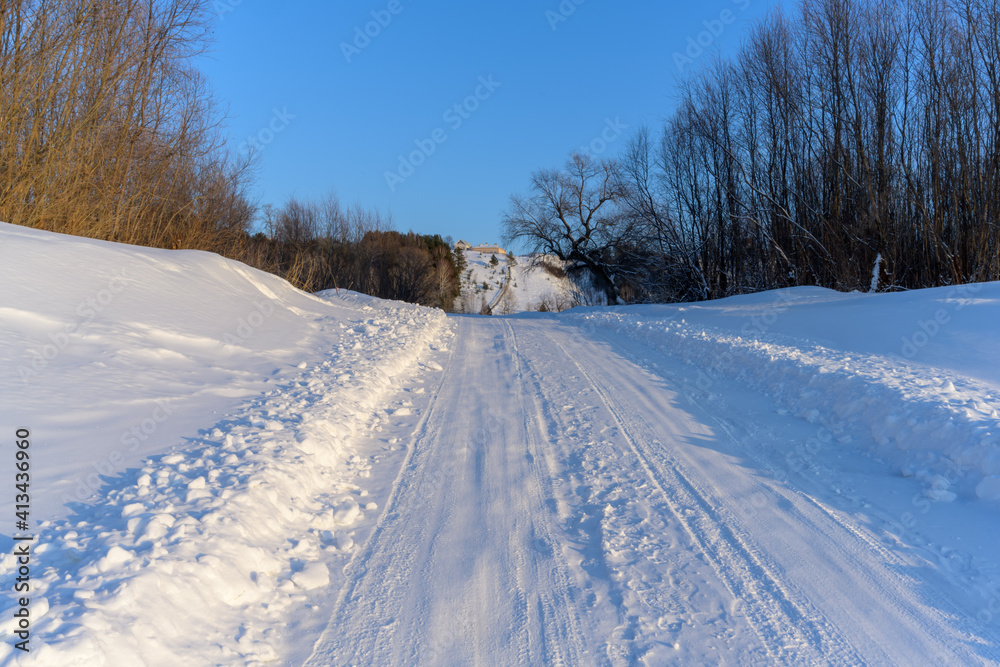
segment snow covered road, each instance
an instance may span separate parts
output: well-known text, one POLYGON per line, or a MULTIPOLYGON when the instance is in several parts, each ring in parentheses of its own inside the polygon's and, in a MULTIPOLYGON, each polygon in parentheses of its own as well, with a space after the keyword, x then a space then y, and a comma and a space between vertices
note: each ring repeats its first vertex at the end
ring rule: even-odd
MULTIPOLYGON (((545 318, 462 318, 441 386, 413 434, 389 502, 372 535, 351 561, 331 619, 307 664, 740 664, 776 662, 791 664, 973 664, 1000 658, 993 630, 973 624, 960 599, 962 586, 928 576, 856 518, 830 506, 832 492, 796 476, 780 479, 763 473, 759 458, 742 456, 759 441, 778 451, 782 438, 793 444, 813 427, 789 416, 762 432, 753 432, 748 414, 720 415, 683 393, 685 365, 637 342, 545 318)), ((740 403, 743 414, 756 408, 752 397, 740 403)), ((730 398, 745 389, 723 386, 730 398)))
MULTIPOLYGON (((309 296, 277 278, 210 254, 136 248, 0 225, 0 365, 0 418, 7 433, 31 427, 30 525, 14 523, 16 494, 0 496, 7 547, 1 555, 0 664, 96 666, 428 664, 842 664, 971 665, 1000 664, 1000 282, 886 294, 853 294, 803 287, 693 304, 596 308, 498 318, 465 316, 338 291, 309 296), (15 556, 12 537, 31 537, 29 566, 15 556), (15 647, 19 632, 31 636, 30 655, 15 647), (12 593, 18 577, 29 577, 29 590, 12 593)), ((9 454, 0 463, 9 485, 17 469, 9 454)))
POLYGON ((389 504, 373 536, 348 569, 349 582, 329 629, 309 664, 405 664, 417 659, 431 663, 534 663, 561 656, 576 664, 587 647, 580 605, 574 599, 565 559, 553 548, 560 544, 552 514, 545 506, 551 498, 551 482, 540 460, 539 433, 513 331, 503 320, 463 319, 454 351, 444 371, 446 379, 416 433, 389 504))

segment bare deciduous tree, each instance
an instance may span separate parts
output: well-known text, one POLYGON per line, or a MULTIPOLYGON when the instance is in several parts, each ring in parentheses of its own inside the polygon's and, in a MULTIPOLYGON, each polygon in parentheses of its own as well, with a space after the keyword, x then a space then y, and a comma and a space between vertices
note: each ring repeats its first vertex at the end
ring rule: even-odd
POLYGON ((619 298, 615 280, 616 250, 624 245, 631 232, 629 219, 622 215, 619 205, 624 196, 621 180, 616 173, 617 167, 613 161, 598 161, 588 155, 573 153, 562 170, 541 170, 532 175, 530 195, 525 196, 515 195, 511 197, 511 207, 503 219, 504 238, 509 245, 526 244, 532 251, 550 254, 588 270, 594 278, 598 287, 605 293, 609 304, 617 303, 619 298))
POLYGON ((931 0, 802 0, 798 18, 775 11, 753 26, 737 58, 712 64, 684 83, 679 106, 664 128, 657 153, 647 132, 636 136, 620 159, 627 213, 640 221, 653 267, 642 280, 647 291, 665 298, 714 298, 736 293, 801 284, 815 284, 841 289, 868 289, 878 256, 882 289, 915 288, 1000 278, 1000 4, 995 0, 962 0, 946 4, 931 0))

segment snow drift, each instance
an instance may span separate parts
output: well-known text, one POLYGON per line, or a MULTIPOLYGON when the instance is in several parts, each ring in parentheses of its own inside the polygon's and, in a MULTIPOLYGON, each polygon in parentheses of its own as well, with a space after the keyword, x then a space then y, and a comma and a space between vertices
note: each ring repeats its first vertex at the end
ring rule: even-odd
MULTIPOLYGON (((607 328, 661 349, 698 367, 698 386, 709 392, 717 377, 733 377, 776 399, 788 411, 826 428, 839 447, 851 443, 890 462, 902 475, 918 477, 924 484, 924 494, 930 501, 950 501, 961 495, 971 499, 1000 500, 1000 350, 995 343, 1000 320, 1000 284, 989 283, 888 294, 845 294, 819 288, 793 288, 696 304, 573 311, 568 317, 586 325, 607 328)), ((830 443, 807 442, 803 457, 830 443)))
MULTIPOLYGON (((352 528, 371 509, 347 479, 363 473, 367 462, 352 454, 351 437, 358 429, 375 427, 387 416, 378 407, 400 377, 419 371, 421 359, 447 326, 442 312, 350 294, 308 295, 273 276, 208 253, 145 249, 64 236, 2 224, 0 228, 0 352, 6 371, 0 379, 5 429, 32 429, 32 530, 37 538, 31 595, 32 632, 39 641, 22 664, 173 665, 184 655, 197 655, 205 661, 250 664, 279 656, 283 621, 306 601, 306 592, 324 586, 330 578, 324 555, 353 550, 352 528)), ((18 565, 8 549, 0 562, 0 577, 8 578, 18 565)), ((8 598, 0 615, 0 630, 9 637, 13 621, 8 598)), ((0 661, 12 659, 13 646, 0 644, 0 661)), ((12 496, 1 500, 6 516, 13 516, 12 496)))

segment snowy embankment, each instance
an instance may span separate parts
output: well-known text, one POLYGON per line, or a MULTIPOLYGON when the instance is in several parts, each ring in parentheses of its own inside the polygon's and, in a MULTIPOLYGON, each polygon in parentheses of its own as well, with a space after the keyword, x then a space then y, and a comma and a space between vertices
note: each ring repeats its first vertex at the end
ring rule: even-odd
POLYGON ((588 284, 580 287, 558 269, 555 273, 545 270, 542 261, 554 267, 563 264, 553 257, 547 255, 540 263, 534 255, 515 256, 497 255, 498 264, 492 264, 492 254, 464 250, 467 270, 461 277, 461 293, 456 302, 456 311, 464 313, 479 314, 484 305, 492 309, 493 315, 503 315, 529 311, 537 311, 543 307, 550 311, 561 311, 582 303, 600 303, 599 298, 588 284))
MULTIPOLYGON (((442 312, 345 293, 317 297, 300 292, 278 278, 207 253, 144 249, 44 233, 3 224, 0 228, 0 289, 5 295, 0 330, 6 375, 1 379, 5 428, 31 430, 33 568, 31 574, 31 654, 15 656, 12 642, 0 643, 0 663, 19 656, 18 664, 171 665, 196 657, 200 663, 250 663, 275 659, 286 652, 282 627, 310 604, 310 591, 328 584, 331 562, 353 552, 352 528, 376 508, 357 484, 371 464, 352 451, 352 436, 390 419, 383 406, 403 378, 440 369, 427 355, 449 327, 442 312)), ((8 597, 0 614, 0 632, 12 637, 14 600, 8 597)), ((0 577, 8 581, 18 566, 8 549, 0 564, 0 577)), ((13 517, 13 496, 2 499, 5 516, 13 517)), ((13 523, 0 531, 14 534, 13 523)))
POLYGON ((787 463, 801 468, 834 438, 841 446, 851 442, 893 466, 900 474, 917 477, 923 484, 923 495, 931 501, 951 501, 957 498, 1000 500, 1000 349, 995 344, 1000 314, 1000 284, 993 283, 888 294, 844 294, 818 288, 797 288, 697 304, 576 311, 568 316, 582 323, 611 330, 657 348, 698 367, 696 386, 709 393, 717 378, 734 378, 775 399, 784 410, 824 427, 825 440, 812 438, 787 463))

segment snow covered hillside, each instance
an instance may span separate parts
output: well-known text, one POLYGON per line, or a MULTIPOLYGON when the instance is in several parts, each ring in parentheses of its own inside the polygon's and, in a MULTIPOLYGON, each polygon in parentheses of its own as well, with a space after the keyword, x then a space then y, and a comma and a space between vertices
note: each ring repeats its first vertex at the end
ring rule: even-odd
MULTIPOLYGON (((179 655, 193 655, 200 664, 274 658, 287 639, 277 629, 305 604, 305 593, 329 581, 323 553, 351 554, 353 527, 369 508, 351 482, 367 465, 350 446, 352 435, 387 418, 382 403, 401 375, 412 375, 448 327, 441 312, 349 294, 307 295, 277 278, 207 253, 152 250, 63 236, 2 224, 0 228, 0 351, 5 371, 0 380, 4 426, 9 440, 17 427, 31 430, 30 531, 14 531, 14 493, 3 494, 0 509, 11 521, 0 532, 33 534, 37 541, 31 579, 32 664, 178 664, 179 655)), ((8 638, 17 622, 8 596, 0 616, 1 633, 8 638)), ((10 549, 0 563, 0 575, 6 582, 18 569, 10 549)), ((13 451, 0 466, 13 490, 13 451)), ((13 658, 14 647, 0 643, 0 657, 13 658)))
POLYGON ((552 257, 498 255, 465 250, 466 269, 461 278, 462 293, 456 302, 456 310, 461 313, 481 314, 486 307, 496 316, 543 309, 552 312, 559 312, 581 304, 593 305, 601 301, 587 285, 577 285, 561 269, 562 263, 552 257), (494 256, 498 262, 493 263, 494 256), (553 268, 547 271, 546 266, 553 268))
MULTIPOLYGON (((524 312, 504 318, 457 315, 345 292, 308 295, 269 275, 209 254, 128 247, 0 225, 0 425, 9 443, 0 460, 5 538, 0 561, 0 577, 9 591, 24 576, 29 590, 0 601, 0 665, 140 665, 549 664, 997 664, 1000 656, 1000 283, 871 296, 802 287, 697 304, 524 312), (29 451, 30 488, 15 490, 19 451, 29 451), (30 522, 19 526, 17 492, 30 495, 30 522)), ((570 293, 564 278, 470 255, 471 278, 496 315, 508 267, 513 311, 537 309, 531 299, 570 293)))

